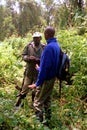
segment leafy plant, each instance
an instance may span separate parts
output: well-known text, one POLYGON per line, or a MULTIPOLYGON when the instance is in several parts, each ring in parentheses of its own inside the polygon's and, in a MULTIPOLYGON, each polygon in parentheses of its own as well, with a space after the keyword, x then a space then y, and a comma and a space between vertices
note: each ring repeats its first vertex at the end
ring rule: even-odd
POLYGON ((29 40, 30 39, 26 38, 21 39, 20 37, 18 38, 13 37, 9 39, 5 39, 5 41, 1 43, 0 44, 0 96, 0 129, 5 130, 25 130, 23 129, 30 130, 50 130, 48 129, 57 130, 75 130, 73 129, 86 130, 87 128, 87 77, 87 68, 86 70, 87 64, 87 32, 83 35, 78 35, 78 34, 77 30, 73 29, 69 30, 62 30, 60 31, 56 34, 61 47, 69 55, 71 62, 71 66, 70 71, 72 75, 73 84, 70 86, 63 82, 62 86, 62 95, 61 99, 58 98, 59 90, 59 85, 58 81, 55 82, 55 86, 54 86, 52 102, 51 106, 52 112, 52 117, 50 123, 50 128, 47 127, 42 124, 37 120, 33 110, 32 110, 30 106, 31 102, 31 91, 28 95, 24 101, 24 105, 23 107, 16 110, 14 106, 16 101, 16 96, 18 92, 16 91, 14 85, 19 81, 21 85, 21 83, 23 76, 23 70, 24 62, 22 62, 21 57, 21 52, 25 45, 29 40))

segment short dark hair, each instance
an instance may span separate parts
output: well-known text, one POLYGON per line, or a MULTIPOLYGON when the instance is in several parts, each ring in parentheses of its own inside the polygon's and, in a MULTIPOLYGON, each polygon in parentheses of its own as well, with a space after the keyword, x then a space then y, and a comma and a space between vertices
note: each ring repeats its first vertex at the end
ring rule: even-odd
POLYGON ((53 27, 49 26, 45 29, 45 33, 49 35, 49 37, 54 37, 55 33, 55 29, 53 27))

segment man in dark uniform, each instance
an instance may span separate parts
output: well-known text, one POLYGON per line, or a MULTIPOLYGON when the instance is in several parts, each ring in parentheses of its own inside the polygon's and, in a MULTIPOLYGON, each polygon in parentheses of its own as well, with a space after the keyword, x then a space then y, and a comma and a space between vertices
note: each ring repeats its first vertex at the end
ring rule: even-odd
MULTIPOLYGON (((21 104, 21 100, 25 98, 27 93, 29 92, 29 90, 28 85, 29 85, 35 82, 36 81, 38 72, 37 71, 35 68, 36 63, 37 64, 40 64, 40 60, 41 54, 45 46, 45 45, 40 42, 42 37, 41 38, 41 34, 39 32, 35 32, 32 37, 33 37, 33 41, 27 45, 24 49, 22 54, 22 58, 26 63, 26 68, 24 73, 24 77, 22 87, 17 99, 16 106, 17 107, 21 104)), ((32 90, 32 103, 34 100, 35 90, 32 90)))

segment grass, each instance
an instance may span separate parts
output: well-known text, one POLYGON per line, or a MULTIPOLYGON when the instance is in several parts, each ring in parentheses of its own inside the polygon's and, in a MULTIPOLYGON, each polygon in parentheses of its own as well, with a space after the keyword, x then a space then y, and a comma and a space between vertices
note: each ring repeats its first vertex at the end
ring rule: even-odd
MULTIPOLYGON (((51 108, 52 110, 52 117, 50 125, 52 130, 86 130, 87 128, 87 104, 82 100, 81 100, 79 96, 73 94, 75 88, 73 86, 69 86, 65 85, 62 89, 62 96, 60 100, 58 97, 58 84, 56 83, 54 88, 52 102, 51 108)), ((18 93, 13 84, 9 85, 3 86, 0 88, 0 127, 4 129, 2 130, 26 130, 49 130, 49 128, 45 126, 44 126, 37 121, 32 108, 30 107, 31 103, 31 91, 27 96, 27 98, 22 102, 24 102, 24 106, 18 110, 16 111, 15 112, 15 107, 16 97, 17 93, 18 93)))

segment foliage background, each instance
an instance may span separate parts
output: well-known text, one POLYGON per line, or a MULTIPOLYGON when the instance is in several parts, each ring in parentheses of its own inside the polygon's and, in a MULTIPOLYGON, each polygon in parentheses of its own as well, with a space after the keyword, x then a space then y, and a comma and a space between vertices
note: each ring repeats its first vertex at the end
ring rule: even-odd
MULTIPOLYGON (((53 90, 52 106, 51 104, 52 110, 52 117, 51 126, 52 130, 75 130, 73 129, 80 130, 86 130, 87 128, 87 99, 83 98, 87 93, 87 79, 86 81, 87 75, 87 68, 86 70, 87 62, 87 58, 86 54, 87 50, 87 32, 83 35, 78 35, 78 29, 77 32, 74 28, 70 30, 62 30, 58 32, 57 31, 56 37, 57 37, 60 44, 60 45, 65 52, 67 51, 67 52, 70 57, 71 61, 71 65, 70 72, 73 73, 72 80, 73 78, 73 84, 69 86, 64 81, 62 91, 62 95, 61 99, 58 98, 59 92, 58 82, 55 82, 54 91, 53 90)), ((5 39, 5 41, 0 43, 0 69, 1 67, 0 76, 0 124, 0 128, 4 130, 6 129, 9 130, 25 130, 23 129, 30 130, 49 130, 49 128, 45 127, 36 120, 34 113, 30 106, 31 104, 31 91, 28 95, 27 98, 23 101, 24 103, 24 107, 19 109, 20 110, 16 111, 14 106, 16 101, 16 96, 18 92, 15 88, 16 83, 20 86, 22 82, 24 66, 25 65, 23 61, 21 59, 21 54, 22 50, 25 45, 29 40, 28 38, 19 38, 12 37, 9 39, 5 39)))
MULTIPOLYGON (((29 106, 31 106, 31 91, 27 97, 24 101, 24 106, 16 111, 15 108, 16 96, 18 92, 15 88, 15 84, 21 86, 23 77, 23 73, 25 65, 21 58, 21 54, 23 49, 26 44, 32 40, 32 32, 39 31, 43 33, 45 27, 50 25, 55 27, 56 31, 56 36, 60 45, 65 52, 69 55, 71 61, 71 65, 70 72, 72 74, 72 78, 73 82, 70 86, 63 82, 62 95, 59 100, 59 84, 57 80, 55 83, 51 107, 52 109, 51 130, 87 130, 87 0, 85 2, 85 4, 83 0, 64 0, 63 3, 61 1, 47 0, 43 0, 39 3, 33 0, 5 0, 6 4, 2 5, 0 3, 0 130, 49 130, 49 128, 41 124, 37 121, 33 109, 29 106)), ((43 35, 42 42, 46 43, 43 35)))

